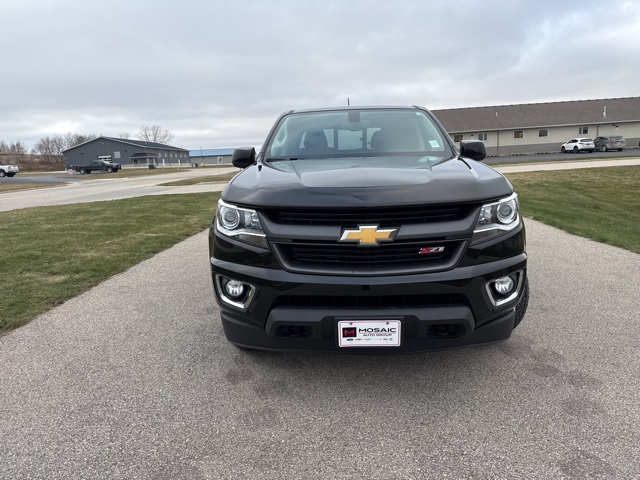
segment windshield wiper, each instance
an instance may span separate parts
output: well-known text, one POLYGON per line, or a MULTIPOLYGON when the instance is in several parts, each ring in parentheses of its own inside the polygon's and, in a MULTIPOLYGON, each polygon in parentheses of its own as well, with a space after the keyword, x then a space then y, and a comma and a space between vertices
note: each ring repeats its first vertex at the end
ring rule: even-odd
POLYGON ((291 161, 302 160, 302 158, 296 157, 291 157, 289 158, 266 158, 265 161, 266 162, 287 161, 291 161))

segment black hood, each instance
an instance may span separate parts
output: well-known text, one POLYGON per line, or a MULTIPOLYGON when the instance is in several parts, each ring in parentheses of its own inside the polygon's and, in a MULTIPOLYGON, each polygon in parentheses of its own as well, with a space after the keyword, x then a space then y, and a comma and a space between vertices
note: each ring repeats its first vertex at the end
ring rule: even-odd
POLYGON ((424 164, 416 168, 389 168, 388 157, 384 163, 366 158, 315 160, 293 160, 253 165, 245 169, 232 180, 222 193, 223 200, 239 205, 267 207, 379 207, 405 205, 480 202, 506 196, 512 193, 512 187, 502 175, 486 165, 471 160, 454 158, 434 164, 424 160, 424 164))

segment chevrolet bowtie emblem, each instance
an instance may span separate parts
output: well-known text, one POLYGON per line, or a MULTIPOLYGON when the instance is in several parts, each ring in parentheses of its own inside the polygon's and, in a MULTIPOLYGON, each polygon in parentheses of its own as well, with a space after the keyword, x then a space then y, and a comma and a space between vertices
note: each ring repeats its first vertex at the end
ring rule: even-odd
POLYGON ((374 225, 375 226, 361 226, 357 229, 346 229, 343 231, 339 241, 342 242, 349 242, 358 243, 358 246, 378 246, 382 242, 390 242, 394 240, 398 231, 397 229, 378 229, 378 226, 374 225))

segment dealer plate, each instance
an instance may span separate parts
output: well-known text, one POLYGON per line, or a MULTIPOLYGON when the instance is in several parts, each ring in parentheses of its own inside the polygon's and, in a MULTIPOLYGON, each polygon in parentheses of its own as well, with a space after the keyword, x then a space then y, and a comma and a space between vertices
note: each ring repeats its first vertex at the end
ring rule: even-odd
POLYGON ((400 346, 401 338, 401 322, 398 320, 373 320, 369 321, 338 321, 338 338, 340 347, 396 347, 400 346))

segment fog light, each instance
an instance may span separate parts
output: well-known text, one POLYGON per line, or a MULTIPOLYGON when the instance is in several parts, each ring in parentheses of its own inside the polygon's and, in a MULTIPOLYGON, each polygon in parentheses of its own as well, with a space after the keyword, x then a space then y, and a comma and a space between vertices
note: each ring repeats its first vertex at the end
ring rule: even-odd
POLYGON ((502 295, 506 295, 510 293, 513 289, 515 285, 514 280, 509 276, 503 277, 494 281, 493 286, 496 292, 502 295))
POLYGON ((234 299, 240 298, 244 292, 244 285, 236 280, 229 280, 225 285, 225 291, 228 296, 234 299))

